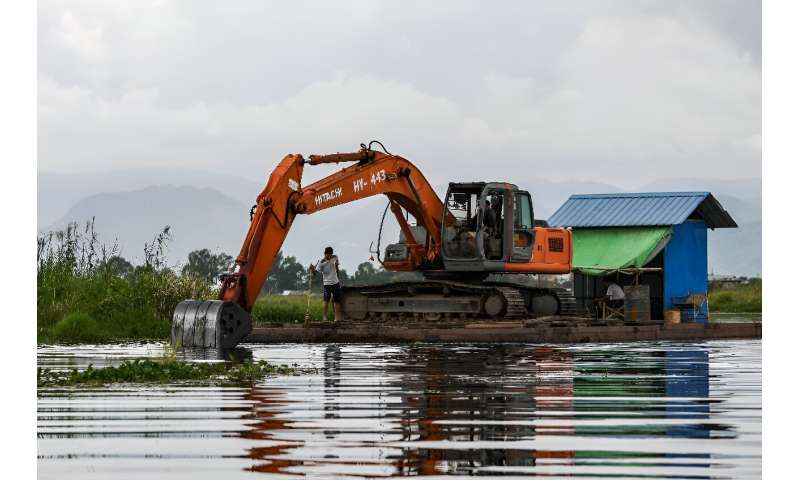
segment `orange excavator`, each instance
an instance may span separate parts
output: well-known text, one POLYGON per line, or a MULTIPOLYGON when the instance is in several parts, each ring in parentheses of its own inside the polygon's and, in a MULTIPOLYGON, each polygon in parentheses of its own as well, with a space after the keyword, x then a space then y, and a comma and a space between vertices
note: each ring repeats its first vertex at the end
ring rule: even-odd
POLYGON ((345 319, 385 321, 412 319, 434 322, 444 318, 500 320, 575 313, 575 300, 567 290, 535 286, 519 280, 519 276, 502 274, 563 274, 571 272, 572 250, 572 233, 569 229, 550 228, 535 219, 530 194, 509 183, 493 182, 450 183, 443 202, 417 167, 405 158, 388 152, 380 142, 372 141, 355 152, 304 156, 297 154, 286 155, 273 171, 251 214, 251 223, 236 262, 236 271, 223 276, 219 299, 211 301, 187 300, 180 302, 174 311, 171 338, 172 346, 232 348, 252 330, 250 312, 269 274, 274 261, 297 215, 307 215, 379 194, 385 195, 401 230, 399 243, 387 245, 381 262, 388 271, 421 273, 416 281, 401 281, 369 286, 348 286, 343 288, 342 311, 345 319), (301 185, 304 166, 348 162, 347 167, 308 186, 301 185), (383 151, 373 150, 373 144, 380 145, 383 151))

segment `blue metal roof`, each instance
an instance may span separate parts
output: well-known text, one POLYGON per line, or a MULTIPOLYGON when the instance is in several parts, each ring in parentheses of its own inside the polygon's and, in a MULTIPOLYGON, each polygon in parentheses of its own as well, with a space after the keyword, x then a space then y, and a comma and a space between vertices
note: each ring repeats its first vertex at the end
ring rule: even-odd
POLYGON ((551 226, 580 228, 587 227, 661 226, 665 226, 681 224, 690 217, 704 220, 710 228, 737 227, 736 223, 713 196, 710 192, 649 192, 639 193, 587 194, 572 195, 550 218, 548 222, 551 226))

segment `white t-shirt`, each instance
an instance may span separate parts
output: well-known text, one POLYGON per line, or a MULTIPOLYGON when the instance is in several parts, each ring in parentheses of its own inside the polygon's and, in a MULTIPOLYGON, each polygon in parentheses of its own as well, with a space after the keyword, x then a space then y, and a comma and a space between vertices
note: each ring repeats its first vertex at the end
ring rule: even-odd
POLYGON ((625 297, 623 289, 615 283, 610 283, 607 289, 606 296, 610 298, 610 300, 624 300, 625 297))
POLYGON ((323 276, 323 285, 333 285, 339 283, 337 269, 338 261, 338 257, 334 255, 330 260, 320 259, 315 266, 316 270, 321 272, 323 276))

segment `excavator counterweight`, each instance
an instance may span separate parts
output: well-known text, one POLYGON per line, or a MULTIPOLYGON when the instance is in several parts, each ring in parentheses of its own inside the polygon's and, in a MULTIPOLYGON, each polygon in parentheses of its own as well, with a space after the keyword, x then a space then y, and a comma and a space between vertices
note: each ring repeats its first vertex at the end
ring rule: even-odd
POLYGON ((400 242, 387 246, 382 265, 389 271, 422 272, 426 277, 418 282, 391 283, 377 286, 344 288, 343 313, 350 319, 424 318, 435 321, 440 318, 518 318, 529 316, 574 313, 574 301, 567 291, 538 287, 490 277, 510 273, 570 273, 572 257, 572 231, 535 226, 530 195, 510 183, 452 183, 443 202, 417 167, 401 156, 373 150, 363 144, 357 152, 304 156, 297 154, 287 155, 273 171, 263 191, 258 195, 249 228, 236 262, 236 271, 223 276, 218 300, 184 300, 175 309, 170 342, 173 346, 231 348, 251 332, 251 311, 296 215, 308 215, 375 195, 385 195, 401 230, 400 242), (307 186, 301 185, 304 166, 325 163, 350 163, 345 168, 307 186))

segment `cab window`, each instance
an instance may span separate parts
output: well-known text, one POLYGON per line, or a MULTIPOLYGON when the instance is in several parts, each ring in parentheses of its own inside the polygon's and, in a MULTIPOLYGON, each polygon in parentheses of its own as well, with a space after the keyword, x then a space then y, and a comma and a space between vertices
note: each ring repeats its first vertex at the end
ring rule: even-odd
POLYGON ((533 212, 529 195, 522 193, 517 193, 515 196, 514 221, 514 225, 515 229, 529 229, 533 227, 533 212))

